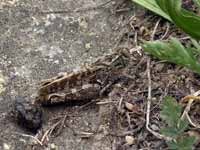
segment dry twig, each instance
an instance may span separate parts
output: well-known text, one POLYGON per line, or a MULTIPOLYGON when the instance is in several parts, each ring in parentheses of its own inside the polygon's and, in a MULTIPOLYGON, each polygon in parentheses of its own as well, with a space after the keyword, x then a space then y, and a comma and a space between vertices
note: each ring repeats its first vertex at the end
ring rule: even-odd
POLYGON ((41 141, 41 143, 44 143, 45 139, 49 138, 48 137, 49 134, 50 136, 57 126, 58 128, 59 124, 60 126, 57 133, 60 133, 64 126, 65 121, 67 117, 67 115, 66 115, 63 117, 64 118, 58 121, 54 124, 47 130, 46 131, 43 135, 41 141))
POLYGON ((43 146, 42 140, 41 142, 37 137, 30 135, 16 132, 13 133, 24 137, 28 137, 32 139, 42 146, 43 146))
POLYGON ((167 21, 167 26, 166 30, 164 34, 160 39, 161 40, 163 40, 167 35, 169 31, 170 26, 168 22, 167 21))
POLYGON ((128 88, 123 94, 120 99, 118 107, 118 112, 121 108, 121 106, 125 96, 134 86, 134 84, 131 84, 128 88))
POLYGON ((152 34, 151 37, 152 42, 153 41, 155 37, 155 34, 156 32, 161 19, 160 19, 157 21, 152 34))
POLYGON ((189 113, 190 110, 193 102, 196 100, 200 100, 200 96, 197 95, 200 95, 200 90, 196 92, 192 95, 186 96, 185 97, 181 99, 180 103, 183 103, 188 102, 186 107, 185 108, 185 109, 181 117, 181 119, 184 119, 186 117, 191 125, 195 127, 196 128, 200 128, 200 125, 194 123, 191 119, 188 113, 189 113))
POLYGON ((155 136, 160 139, 163 139, 167 141, 171 141, 173 139, 170 137, 168 137, 154 131, 150 128, 149 129, 150 119, 151 101, 151 98, 152 100, 151 93, 151 82, 150 67, 150 57, 147 62, 147 68, 148 84, 148 92, 147 105, 146 120, 146 129, 155 136))

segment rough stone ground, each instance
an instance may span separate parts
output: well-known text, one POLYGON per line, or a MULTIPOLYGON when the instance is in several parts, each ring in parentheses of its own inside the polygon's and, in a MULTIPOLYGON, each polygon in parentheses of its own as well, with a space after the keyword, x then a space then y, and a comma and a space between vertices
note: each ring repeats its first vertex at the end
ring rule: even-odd
POLYGON ((133 15, 133 11, 123 12, 123 17, 118 13, 115 12, 116 6, 125 7, 133 7, 129 5, 122 6, 118 4, 122 1, 113 1, 99 9, 89 10, 73 13, 71 12, 74 10, 96 6, 106 2, 106 0, 30 0, 0 0, 0 64, 1 82, 5 88, 0 98, 0 149, 22 150, 25 149, 49 149, 55 147, 60 150, 108 150, 112 149, 113 139, 106 138, 103 133, 95 135, 93 138, 82 138, 78 136, 74 136, 70 127, 73 125, 74 130, 82 132, 93 131, 98 127, 99 119, 97 107, 92 107, 77 113, 72 110, 75 108, 70 108, 62 109, 52 108, 48 111, 43 128, 44 130, 49 127, 48 123, 49 119, 65 112, 71 113, 72 117, 67 117, 67 124, 69 127, 64 128, 62 132, 59 136, 49 139, 46 145, 42 147, 34 144, 33 140, 27 137, 22 136, 15 133, 26 134, 31 134, 10 121, 7 117, 10 107, 17 95, 23 96, 29 100, 33 100, 36 94, 39 82, 43 79, 52 77, 60 72, 69 71, 75 69, 84 62, 91 62, 97 57, 110 52, 118 42, 120 33, 126 29, 125 25, 127 18, 133 15), (52 11, 58 10, 66 10, 70 12, 66 13, 53 13, 41 14, 41 12, 52 11))
MULTIPOLYGON (((0 7, 0 72, 0 149, 11 150, 41 150, 45 149, 74 150, 103 150, 162 149, 167 149, 166 143, 150 133, 145 127, 146 119, 146 103, 149 88, 147 74, 147 59, 150 57, 140 50, 141 55, 135 50, 143 39, 147 40, 158 39, 162 38, 167 39, 171 36, 178 38, 186 45, 190 45, 188 37, 172 25, 169 25, 166 21, 148 13, 144 13, 142 9, 137 10, 133 4, 126 0, 112 0, 108 4, 106 0, 11 0, 0 0, 0 7), (79 69, 81 64, 93 62, 98 57, 108 53, 117 48, 129 50, 133 52, 130 63, 125 69, 128 76, 131 77, 130 85, 116 86, 105 100, 110 100, 112 102, 105 105, 92 105, 94 104, 70 107, 59 107, 43 108, 44 116, 44 122, 42 127, 37 134, 38 139, 42 141, 42 138, 48 130, 60 121, 61 125, 45 138, 42 146, 35 142, 29 135, 35 135, 18 126, 15 121, 11 118, 10 111, 16 96, 22 96, 28 101, 33 101, 36 97, 40 81, 54 76, 61 72, 69 72, 73 70, 79 69), (133 145, 129 146, 125 140, 126 134, 134 137, 133 145), (132 110, 127 109, 126 102, 133 105, 132 110), (122 97, 124 98, 122 104, 119 103, 122 97), (96 7, 96 9, 87 9, 92 7, 96 7), (157 29, 153 28, 157 23, 157 29), (63 10, 66 12, 59 12, 63 10)), ((150 127, 155 131, 159 132, 164 125, 160 117, 160 106, 164 96, 169 95, 174 97, 178 101, 183 97, 199 90, 200 83, 199 76, 188 69, 158 60, 151 57, 150 69, 152 85, 152 99, 150 121, 150 127)), ((200 121, 199 104, 193 104, 190 114, 192 119, 195 123, 200 121)), ((197 135, 198 139, 194 145, 197 150, 200 146, 200 131, 190 126, 187 132, 191 131, 197 135)))

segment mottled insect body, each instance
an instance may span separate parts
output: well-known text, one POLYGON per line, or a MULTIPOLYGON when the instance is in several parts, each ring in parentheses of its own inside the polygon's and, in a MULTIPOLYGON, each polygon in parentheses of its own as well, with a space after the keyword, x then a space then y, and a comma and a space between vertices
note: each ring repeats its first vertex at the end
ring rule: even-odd
POLYGON ((124 57, 120 54, 116 54, 114 55, 107 55, 103 58, 99 59, 94 63, 90 65, 85 66, 79 70, 77 70, 74 72, 69 73, 65 73, 56 77, 47 80, 43 82, 42 83, 38 93, 38 96, 35 102, 44 105, 52 105, 60 103, 66 103, 69 101, 73 101, 90 100, 95 99, 102 95, 102 93, 106 92, 106 90, 110 88, 110 86, 118 80, 120 74, 122 74, 125 64, 124 57))

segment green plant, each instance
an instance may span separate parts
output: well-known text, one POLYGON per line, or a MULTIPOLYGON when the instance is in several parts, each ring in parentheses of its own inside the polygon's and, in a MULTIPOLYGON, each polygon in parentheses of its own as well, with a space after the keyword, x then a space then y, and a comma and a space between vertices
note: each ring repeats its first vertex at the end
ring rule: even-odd
MULTIPOLYGON (((185 9, 181 7, 182 1, 180 0, 131 0, 134 2, 148 9, 165 18, 173 23, 174 23, 185 32, 195 39, 200 39, 200 17, 194 13, 185 9)), ((198 7, 200 7, 200 0, 193 0, 198 7)))
MULTIPOLYGON (((140 0, 140 2, 137 0, 132 0, 135 2, 147 8, 147 9, 152 8, 149 10, 154 10, 155 13, 166 18, 170 18, 171 19, 167 19, 174 23, 180 28, 192 37, 191 39, 192 42, 194 46, 194 48, 190 47, 184 47, 177 39, 173 38, 166 42, 161 41, 157 41, 151 42, 148 41, 143 43, 143 49, 153 55, 163 60, 166 60, 173 63, 178 64, 193 70, 194 71, 198 73, 200 73, 200 65, 197 60, 198 59, 194 56, 200 54, 200 45, 195 39, 200 39, 200 16, 199 16, 194 13, 184 9, 181 6, 181 0, 140 0), (194 53, 199 53, 197 54, 194 53)), ((200 7, 200 0, 194 0, 195 4, 199 7, 200 7)))
POLYGON ((176 100, 171 97, 165 97, 161 108, 161 118, 165 121, 166 125, 165 127, 161 129, 162 134, 172 138, 174 140, 167 142, 167 143, 170 150, 188 150, 192 149, 192 146, 195 141, 195 137, 190 136, 186 136, 184 132, 188 127, 188 123, 186 120, 182 120, 181 117, 182 109, 181 105, 176 102, 176 100))
POLYGON ((131 0, 134 2, 150 10, 159 15, 172 22, 172 21, 169 15, 162 10, 158 5, 156 2, 156 0, 131 0))
MULTIPOLYGON (((196 39, 200 39, 200 16, 197 15, 191 11, 189 11, 181 7, 182 1, 180 0, 156 0, 156 2, 161 9, 163 11, 170 16, 170 17, 176 25, 192 37, 196 39)), ((199 2, 199 0, 196 0, 197 5, 199 2)))
MULTIPOLYGON (((163 17, 173 23, 178 27, 191 36, 191 41, 194 47, 189 47, 183 46, 179 40, 175 38, 171 38, 170 40, 166 41, 147 41, 142 45, 144 50, 148 52, 158 58, 164 60, 189 68, 194 71, 200 74, 200 64, 197 60, 196 55, 200 55, 200 44, 195 40, 200 40, 200 17, 193 12, 189 11, 181 7, 182 1, 180 0, 131 0, 163 17)), ((182 110, 181 106, 171 97, 166 97, 163 102, 161 114, 162 119, 165 121, 166 125, 161 131, 164 135, 171 137, 174 140, 167 142, 169 149, 176 150, 188 150, 192 149, 192 146, 195 141, 195 137, 186 136, 184 131, 189 127, 187 121, 180 119, 182 110)), ((200 0, 193 0, 197 7, 200 8, 200 0)))
POLYGON ((197 60, 195 56, 199 51, 199 48, 185 47, 175 38, 171 38, 168 42, 156 41, 150 41, 144 42, 143 47, 144 50, 150 53, 158 58, 162 60, 166 60, 173 63, 189 68, 198 73, 200 73, 200 65, 197 60))
POLYGON ((196 6, 200 8, 200 0, 194 0, 194 2, 196 5, 196 6))

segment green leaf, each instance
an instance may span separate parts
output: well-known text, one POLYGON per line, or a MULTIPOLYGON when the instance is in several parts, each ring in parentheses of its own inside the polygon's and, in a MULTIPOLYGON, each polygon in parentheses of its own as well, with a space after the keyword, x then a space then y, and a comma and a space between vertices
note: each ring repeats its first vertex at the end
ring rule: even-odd
POLYGON ((187 136, 183 136, 181 137, 174 141, 175 140, 166 143, 168 144, 170 150, 192 150, 192 147, 196 139, 194 138, 196 137, 187 136))
POLYGON ((179 134, 177 128, 173 127, 164 127, 166 128, 162 128, 160 131, 161 133, 169 137, 176 138, 178 135, 179 134))
POLYGON ((200 8, 200 0, 193 0, 197 7, 200 8))
POLYGON ((161 117, 167 124, 167 126, 166 127, 161 129, 161 133, 169 137, 171 137, 174 139, 171 141, 167 142, 168 146, 170 150, 188 150, 192 149, 192 145, 194 144, 195 140, 195 138, 194 137, 186 136, 185 137, 184 132, 188 127, 188 123, 186 120, 182 120, 181 117, 182 108, 180 104, 178 104, 174 98, 168 96, 164 98, 161 109, 161 117))
POLYGON ((172 140, 174 141, 168 141, 167 144, 170 150, 179 150, 179 146, 176 141, 172 140))
MULTIPOLYGON (((191 36, 196 39, 200 39, 200 16, 196 15, 194 12, 190 11, 187 10, 181 7, 182 0, 133 0, 132 1, 144 7, 157 14, 174 23, 185 32, 191 36)), ((200 6, 200 0, 194 0, 195 4, 198 6, 200 6)))
POLYGON ((155 0, 131 0, 134 2, 144 7, 157 14, 172 22, 172 21, 168 14, 165 13, 157 4, 155 0))
POLYGON ((161 118, 167 123, 169 127, 177 127, 178 122, 180 118, 182 108, 181 107, 176 101, 174 98, 170 97, 165 97, 163 101, 163 103, 161 109, 162 109, 161 114, 161 118))
POLYGON ((175 38, 171 38, 168 42, 156 41, 150 41, 144 42, 143 47, 144 50, 157 57, 162 60, 166 60, 173 63, 189 68, 198 73, 200 73, 200 64, 199 64, 194 56, 194 49, 190 48, 186 48, 175 38))
POLYGON ((198 42, 194 39, 191 39, 191 41, 193 45, 196 49, 196 50, 200 55, 200 46, 198 42))
MULTIPOLYGON (((185 120, 179 119, 179 121, 177 125, 177 129, 178 133, 176 134, 182 134, 188 127, 188 122, 185 118, 185 120)), ((180 115, 180 117, 181 117, 181 116, 180 115)))
MULTIPOLYGON (((200 16, 199 16, 192 12, 182 8, 181 5, 182 0, 155 0, 159 7, 167 14, 168 14, 175 24, 185 32, 191 36, 197 39, 200 39, 200 16)), ((199 0, 198 1, 195 2, 199 2, 199 0)))
POLYGON ((177 140, 177 144, 178 144, 180 150, 185 149, 186 150, 190 150, 191 149, 192 150, 192 145, 193 145, 195 141, 195 137, 187 136, 182 136, 181 138, 177 140))
MULTIPOLYGON (((181 120, 181 118, 180 120, 181 116, 178 116, 177 119, 176 123, 178 124, 168 124, 168 126, 164 128, 161 129, 161 133, 165 135, 173 138, 178 138, 176 137, 181 136, 188 127, 188 122, 185 120, 181 120)), ((170 116, 168 119, 172 117, 173 117, 174 114, 169 114, 170 116)), ((166 120, 165 118, 165 122, 169 122, 166 120)))
MULTIPOLYGON (((142 6, 159 15, 174 23, 185 32, 191 36, 196 39, 200 39, 200 16, 196 15, 194 12, 186 10, 181 7, 181 0, 131 0, 134 2, 142 6)), ((194 2, 198 5, 196 6, 200 6, 200 0, 194 0, 194 2)))

